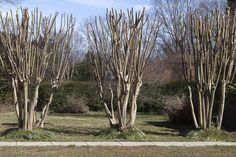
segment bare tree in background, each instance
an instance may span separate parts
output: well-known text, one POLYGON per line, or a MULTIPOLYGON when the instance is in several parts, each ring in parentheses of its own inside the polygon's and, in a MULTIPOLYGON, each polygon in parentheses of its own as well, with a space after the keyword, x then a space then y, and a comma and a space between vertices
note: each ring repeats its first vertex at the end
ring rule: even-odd
MULTIPOLYGON (((64 40, 69 40, 68 36, 68 32, 73 28, 73 20, 72 16, 65 18, 65 15, 61 21, 60 33, 57 33, 56 25, 56 21, 57 13, 53 15, 47 16, 43 16, 41 12, 36 9, 30 13, 29 13, 28 9, 20 9, 22 10, 17 10, 15 16, 12 11, 8 12, 4 17, 0 12, 0 22, 1 30, 0 37, 4 47, 7 58, 6 63, 10 63, 10 69, 12 80, 14 98, 15 103, 18 104, 18 115, 19 127, 25 130, 32 130, 35 122, 35 109, 37 105, 38 95, 38 91, 41 84, 44 78, 46 70, 47 70, 50 58, 53 54, 55 56, 60 48, 61 45, 57 44, 64 40), (66 25, 68 27, 62 27, 66 25)), ((61 62, 65 62, 62 59, 61 62)))
POLYGON ((65 81, 69 81, 72 80, 75 69, 75 65, 82 59, 83 59, 84 55, 83 57, 84 49, 82 48, 86 46, 82 43, 84 43, 84 39, 82 37, 79 33, 80 32, 75 31, 73 35, 73 39, 71 41, 71 55, 69 56, 69 60, 67 68, 65 71, 65 75, 63 80, 65 81))
POLYGON ((231 15, 234 15, 234 13, 236 10, 236 0, 227 0, 228 6, 229 7, 231 11, 231 15))
MULTIPOLYGON (((207 1, 203 0, 153 0, 153 12, 159 16, 162 19, 163 23, 160 34, 161 39, 158 45, 160 48, 161 56, 157 59, 159 64, 161 61, 163 65, 163 69, 160 76, 162 76, 169 71, 166 75, 172 75, 172 80, 177 79, 183 79, 182 71, 181 56, 181 51, 178 46, 178 42, 185 39, 180 39, 181 35, 181 18, 183 14, 187 14, 191 10, 198 10, 201 16, 209 12, 213 9, 217 9, 223 12, 225 11, 225 7, 226 5, 225 0, 211 0, 207 1)), ((171 78, 171 76, 168 77, 171 78)))
MULTIPOLYGON (((134 127, 134 123, 136 118, 137 104, 137 98, 142 82, 143 72, 149 60, 155 46, 159 30, 160 24, 156 17, 152 19, 145 14, 144 10, 142 11, 136 12, 131 9, 126 13, 122 11, 118 12, 113 9, 107 12, 106 20, 101 19, 95 20, 95 24, 90 24, 88 30, 89 48, 92 58, 93 69, 94 69, 96 78, 100 88, 104 88, 102 82, 104 78, 101 77, 100 72, 104 75, 107 74, 115 85, 116 89, 116 99, 118 122, 118 128, 123 131, 134 127), (129 101, 131 108, 129 122, 128 119, 127 112, 129 101)), ((110 118, 114 119, 113 114, 110 118)), ((112 88, 110 88, 111 92, 112 88)))

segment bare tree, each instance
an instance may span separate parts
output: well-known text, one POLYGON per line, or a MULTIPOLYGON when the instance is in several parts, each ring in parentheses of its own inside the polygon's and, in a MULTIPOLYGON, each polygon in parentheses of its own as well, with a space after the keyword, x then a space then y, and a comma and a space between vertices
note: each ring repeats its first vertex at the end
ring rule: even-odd
POLYGON ((213 107, 215 103, 215 93, 218 86, 221 90, 221 102, 219 106, 217 128, 220 129, 222 121, 224 109, 226 88, 227 84, 229 84, 233 76, 235 53, 236 43, 234 39, 235 33, 235 25, 232 25, 232 29, 230 28, 231 18, 229 10, 226 15, 218 11, 214 11, 204 16, 202 16, 197 13, 192 14, 187 24, 185 22, 185 28, 189 26, 189 29, 184 29, 190 31, 190 35, 186 43, 186 44, 181 43, 187 47, 182 53, 184 74, 186 79, 189 83, 190 100, 193 114, 195 113, 192 98, 193 93, 194 95, 193 89, 196 89, 197 94, 198 98, 197 104, 198 108, 197 109, 199 114, 198 121, 194 120, 196 127, 209 128, 211 127, 212 121, 213 107))
MULTIPOLYGON (((213 1, 190 1, 184 2, 181 0, 155 0, 160 3, 156 5, 158 15, 163 19, 162 37, 162 44, 164 48, 169 47, 168 52, 172 52, 176 55, 180 55, 182 59, 182 69, 184 73, 184 77, 188 84, 190 101, 195 127, 207 128, 211 127, 214 102, 215 102, 215 92, 219 84, 222 85, 226 77, 225 75, 229 75, 227 81, 228 84, 234 75, 233 68, 229 63, 223 63, 225 59, 222 56, 226 55, 228 60, 234 59, 234 49, 229 50, 229 47, 234 48, 234 44, 230 41, 235 33, 228 28, 234 29, 233 23, 234 19, 230 21, 229 18, 229 12, 227 11, 225 16, 225 0, 213 1), (213 12, 212 8, 218 10, 213 12), (168 46, 171 42, 173 46, 168 46), (222 29, 227 26, 227 29, 222 29), (230 22, 232 26, 228 25, 230 22), (232 45, 230 47, 225 45, 232 45), (197 98, 194 102, 193 100, 197 98)), ((218 128, 222 127, 219 121, 222 121, 223 116, 222 116, 224 108, 225 92, 225 88, 222 86, 221 99, 221 105, 219 106, 218 117, 218 128)), ((164 53, 167 49, 163 49, 164 53)), ((231 64, 233 64, 232 60, 231 64)))
MULTIPOLYGON (((30 15, 28 9, 20 9, 22 10, 17 10, 14 16, 12 11, 8 12, 5 17, 0 13, 0 18, 1 34, 0 32, 1 41, 3 44, 7 58, 7 62, 11 63, 10 64, 11 73, 13 85, 14 90, 13 90, 15 98, 14 99, 15 103, 18 104, 19 111, 18 115, 19 127, 25 130, 32 130, 35 122, 35 109, 37 105, 39 87, 43 80, 49 63, 50 57, 54 54, 58 52, 59 47, 57 44, 62 38, 61 39, 56 31, 56 22, 57 12, 53 15, 48 16, 44 16, 36 8, 30 15)), ((61 22, 62 26, 65 21, 67 25, 71 25, 72 17, 68 17, 68 23, 63 17, 61 22)), ((66 33, 62 36, 66 36, 67 32, 70 31, 71 27, 65 31, 66 33)))
POLYGON ((160 34, 161 39, 158 45, 160 47, 161 51, 161 55, 158 60, 159 60, 158 64, 159 62, 163 62, 166 71, 173 71, 172 74, 174 76, 178 76, 178 79, 183 79, 182 70, 181 60, 181 51, 178 46, 178 41, 184 40, 185 39, 180 39, 182 31, 180 30, 182 29, 181 20, 180 20, 183 15, 183 14, 188 15, 190 10, 198 10, 200 15, 204 15, 208 13, 213 9, 217 9, 224 13, 225 9, 225 0, 211 0, 207 1, 203 0, 153 0, 153 4, 152 2, 154 13, 155 13, 162 19, 163 23, 160 34))
MULTIPOLYGON (((144 69, 146 66, 154 49, 157 38, 160 25, 160 21, 157 21, 157 18, 151 19, 146 15, 144 11, 134 12, 133 9, 128 10, 127 14, 121 10, 120 12, 113 10, 107 11, 106 20, 101 19, 95 20, 95 24, 90 24, 88 30, 89 48, 92 58, 92 62, 95 73, 95 76, 98 81, 100 88, 104 88, 102 82, 105 78, 100 76, 101 72, 103 77, 107 74, 114 83, 116 88, 116 100, 118 120, 118 128, 123 131, 134 127, 134 123, 136 118, 137 104, 136 100, 142 83, 142 78, 144 69), (130 101, 131 108, 129 123, 127 116, 127 108, 130 101), (98 71, 98 69, 102 69, 102 71, 98 71)), ((112 98, 113 101, 113 95, 112 88, 110 87, 112 98)), ((114 119, 113 114, 110 118, 114 119)))

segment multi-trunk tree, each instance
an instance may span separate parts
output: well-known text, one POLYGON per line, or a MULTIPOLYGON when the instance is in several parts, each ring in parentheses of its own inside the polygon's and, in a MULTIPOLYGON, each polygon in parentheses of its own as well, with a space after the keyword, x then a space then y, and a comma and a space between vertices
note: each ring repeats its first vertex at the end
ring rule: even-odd
POLYGON ((221 129, 225 103, 226 88, 232 79, 233 76, 236 45, 235 39, 236 33, 235 18, 232 19, 229 11, 225 14, 218 11, 213 11, 206 15, 202 16, 197 13, 190 14, 188 20, 183 19, 183 29, 188 36, 186 40, 180 42, 179 46, 184 48, 182 52, 183 66, 184 74, 185 78, 189 84, 188 87, 189 88, 190 100, 195 127, 208 128, 212 127, 212 122, 213 108, 216 104, 215 99, 216 90, 219 89, 220 101, 218 105, 217 119, 216 123, 218 129, 221 129), (194 101, 193 95, 197 94, 197 100, 194 101))
POLYGON ((104 103, 105 110, 109 119, 111 126, 117 126, 119 130, 125 131, 126 130, 134 127, 137 109, 137 99, 142 82, 142 80, 144 69, 148 63, 154 49, 158 34, 160 25, 160 21, 155 16, 153 19, 146 15, 144 10, 136 12, 132 9, 127 11, 127 13, 120 11, 120 12, 113 10, 107 11, 107 15, 105 20, 102 18, 96 18, 94 23, 90 23, 87 30, 88 42, 90 56, 96 80, 100 90, 100 96, 104 103), (110 92, 110 102, 107 103, 104 98, 104 88, 108 88, 110 92), (115 117, 113 105, 116 105, 117 111, 117 120, 115 117), (128 106, 130 106, 130 111, 128 111, 128 106), (116 91, 112 92, 115 87, 116 91), (128 118, 128 114, 131 116, 128 118))
POLYGON ((36 9, 30 13, 27 9, 23 9, 17 10, 15 14, 12 11, 8 12, 4 15, 0 13, 0 28, 1 26, 0 38, 4 48, 4 55, 3 65, 8 67, 7 71, 12 80, 13 93, 17 116, 18 118, 19 128, 26 130, 32 130, 36 122, 36 115, 35 117, 37 103, 39 95, 39 88, 44 78, 46 72, 49 67, 49 62, 52 56, 57 59, 60 64, 55 68, 56 74, 54 74, 56 81, 60 80, 63 71, 67 60, 61 57, 69 55, 70 44, 68 44, 72 35, 74 24, 74 17, 62 15, 60 26, 58 31, 56 23, 58 13, 48 16, 43 16, 43 14, 36 9))
MULTIPOLYGON (((221 0, 217 1, 203 2, 188 0, 186 3, 181 0, 155 0, 160 3, 156 3, 157 13, 163 21, 162 34, 162 43, 168 51, 173 52, 177 56, 181 56, 183 73, 184 78, 188 84, 189 94, 189 101, 191 108, 193 117, 193 121, 196 128, 202 128, 206 129, 212 127, 212 119, 213 115, 217 117, 216 125, 219 130, 221 128, 224 110, 226 88, 234 75, 234 61, 235 55, 234 48, 235 44, 233 39, 235 35, 234 29, 235 27, 235 18, 233 9, 225 11, 225 1, 221 0), (220 92, 219 95, 220 96, 219 105, 215 100, 216 92, 220 92), (213 108, 218 108, 218 112, 213 112, 213 108), (172 44, 171 48, 168 44, 172 44)), ((228 6, 234 7, 235 1, 228 0, 228 6)), ((161 47, 164 52, 166 51, 161 47)))

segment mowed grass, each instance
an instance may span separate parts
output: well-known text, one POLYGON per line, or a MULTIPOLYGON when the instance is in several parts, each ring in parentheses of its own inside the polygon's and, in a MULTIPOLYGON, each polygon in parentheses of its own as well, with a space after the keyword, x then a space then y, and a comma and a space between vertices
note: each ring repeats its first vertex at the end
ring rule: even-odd
POLYGON ((236 157, 236 147, 189 147, 191 148, 185 147, 78 147, 70 146, 68 147, 30 147, 30 149, 27 147, 0 147, 0 157, 10 157, 14 156, 21 157, 30 157, 34 156, 41 157, 115 157, 113 156, 120 157, 134 157, 132 156, 139 157, 236 157))
MULTIPOLYGON (((108 122, 104 114, 102 113, 75 114, 61 114, 50 114, 45 125, 45 130, 53 134, 53 138, 44 140, 45 141, 128 141, 123 139, 108 139, 101 136, 98 136, 100 132, 109 127, 108 122)), ((187 135, 194 129, 190 126, 186 126, 178 125, 172 123, 168 121, 167 117, 160 115, 156 115, 138 114, 136 123, 136 127, 141 130, 145 133, 145 139, 133 140, 136 141, 188 141, 211 140, 213 139, 205 138, 201 139, 191 138, 187 135)), ((17 121, 14 113, 13 112, 9 113, 0 113, 0 136, 6 130, 12 128, 17 127, 17 121)), ((227 133, 227 134, 220 138, 221 141, 236 141, 236 132, 227 133)), ((3 137, 0 137, 0 141, 23 141, 18 139, 11 139, 3 137)))

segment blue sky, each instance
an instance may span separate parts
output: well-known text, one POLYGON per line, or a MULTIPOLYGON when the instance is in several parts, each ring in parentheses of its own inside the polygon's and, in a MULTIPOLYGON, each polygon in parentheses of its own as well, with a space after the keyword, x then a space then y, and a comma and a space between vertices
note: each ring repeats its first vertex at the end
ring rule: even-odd
POLYGON ((44 14, 48 14, 53 13, 57 11, 61 13, 72 14, 76 17, 77 21, 77 24, 82 22, 87 19, 91 17, 98 16, 104 16, 106 11, 106 8, 109 8, 124 9, 132 7, 137 10, 143 8, 144 5, 146 9, 150 9, 151 0, 22 0, 22 1, 19 6, 13 6, 9 5, 1 7, 0 9, 4 12, 5 12, 11 8, 11 9, 15 10, 17 7, 22 6, 27 7, 31 10, 37 7, 38 7, 41 12, 42 10, 44 14))

